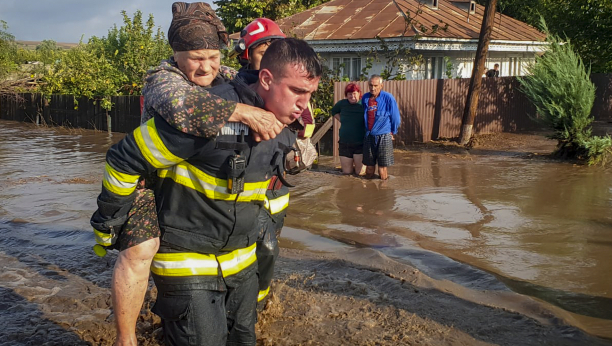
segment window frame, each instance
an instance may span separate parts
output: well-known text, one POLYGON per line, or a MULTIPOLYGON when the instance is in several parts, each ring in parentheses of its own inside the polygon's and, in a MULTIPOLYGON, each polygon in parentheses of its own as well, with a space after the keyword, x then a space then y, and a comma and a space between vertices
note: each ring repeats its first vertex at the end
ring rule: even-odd
POLYGON ((340 73, 340 78, 348 77, 351 81, 355 81, 359 80, 361 76, 361 72, 363 65, 363 61, 362 57, 348 56, 332 56, 331 58, 330 67, 334 70, 338 69, 340 73), (346 66, 347 62, 349 66, 346 66), (346 70, 349 73, 345 73, 346 70))

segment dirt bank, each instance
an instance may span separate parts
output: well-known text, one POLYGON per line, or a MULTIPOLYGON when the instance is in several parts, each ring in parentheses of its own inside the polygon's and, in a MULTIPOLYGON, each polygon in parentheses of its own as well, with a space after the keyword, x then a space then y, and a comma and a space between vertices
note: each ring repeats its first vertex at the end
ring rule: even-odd
MULTIPOLYGON (((433 280, 412 267, 395 262, 374 250, 360 249, 329 255, 290 249, 282 249, 272 298, 266 310, 259 316, 258 331, 259 345, 523 345, 610 345, 566 324, 563 312, 541 304, 529 298, 508 292, 480 292, 468 290, 450 282, 433 280)), ((0 255, 3 265, 0 281, 2 288, 0 321, 4 327, 0 332, 0 345, 112 345, 114 337, 113 320, 108 284, 114 255, 102 261, 88 254, 69 255, 59 264, 50 263, 40 256, 15 253, 0 255)), ((162 345, 162 334, 159 328, 159 319, 149 310, 157 292, 153 288, 149 293, 138 325, 140 345, 162 345)))

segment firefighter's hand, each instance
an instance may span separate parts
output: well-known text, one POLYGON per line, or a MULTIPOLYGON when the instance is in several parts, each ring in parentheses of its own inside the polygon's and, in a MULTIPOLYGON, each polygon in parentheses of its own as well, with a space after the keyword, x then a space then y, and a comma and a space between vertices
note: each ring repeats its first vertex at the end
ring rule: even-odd
POLYGON ((277 120, 273 113, 264 110, 259 108, 249 106, 242 104, 238 104, 233 114, 229 119, 231 121, 238 121, 243 123, 250 127, 255 132, 254 137, 256 141, 267 140, 274 138, 282 131, 285 126, 284 124, 277 120))

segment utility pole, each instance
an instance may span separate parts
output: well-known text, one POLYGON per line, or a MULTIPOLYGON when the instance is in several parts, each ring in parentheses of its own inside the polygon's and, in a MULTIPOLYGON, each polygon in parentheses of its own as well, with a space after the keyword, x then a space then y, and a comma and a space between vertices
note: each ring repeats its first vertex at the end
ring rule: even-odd
POLYGON ((482 76, 487 55, 494 22, 494 17, 498 0, 489 0, 486 5, 477 48, 472 75, 470 82, 464 111, 462 119, 461 131, 459 138, 459 144, 466 145, 469 141, 472 135, 474 122, 482 81, 482 76))

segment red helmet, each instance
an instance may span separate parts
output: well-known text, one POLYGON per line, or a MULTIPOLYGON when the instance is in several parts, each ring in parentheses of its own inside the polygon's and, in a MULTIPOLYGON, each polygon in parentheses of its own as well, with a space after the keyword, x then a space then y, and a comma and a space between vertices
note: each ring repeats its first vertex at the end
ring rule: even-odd
POLYGON ((250 23, 241 31, 239 40, 234 49, 240 56, 241 59, 248 60, 249 56, 248 53, 249 49, 256 46, 261 43, 274 39, 278 39, 285 38, 286 36, 275 22, 266 18, 258 18, 250 23))

